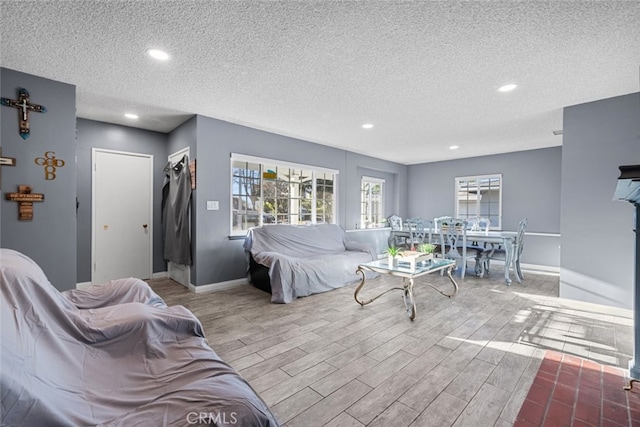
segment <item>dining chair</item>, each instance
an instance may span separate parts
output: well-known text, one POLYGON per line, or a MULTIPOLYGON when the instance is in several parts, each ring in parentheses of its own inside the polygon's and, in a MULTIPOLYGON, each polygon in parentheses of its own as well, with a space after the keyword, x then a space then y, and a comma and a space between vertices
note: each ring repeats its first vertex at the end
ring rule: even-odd
MULTIPOLYGON (((487 249, 479 254, 477 261, 480 267, 480 277, 483 277, 485 273, 489 274, 490 264, 490 260, 500 260, 506 262, 506 249, 500 245, 490 245, 487 249)), ((514 267, 514 271, 519 282, 524 279, 524 277, 521 269, 520 260, 524 245, 524 236, 528 222, 528 218, 524 218, 519 222, 514 249, 512 262, 514 267)), ((511 266, 507 266, 509 269, 511 266)))
POLYGON ((442 217, 437 217, 433 219, 434 228, 433 232, 434 236, 434 243, 436 247, 434 252, 434 256, 440 256, 445 257, 442 253, 442 242, 443 242, 440 231, 441 229, 441 224, 454 219, 453 217, 449 216, 440 216, 442 217))
POLYGON ((393 247, 404 246, 406 243, 406 237, 402 235, 398 235, 393 232, 404 231, 403 226, 403 222, 401 217, 394 214, 387 218, 388 223, 391 230, 390 236, 388 240, 388 245, 393 247))
MULTIPOLYGON (((482 252, 487 249, 487 244, 472 240, 467 246, 475 255, 475 274, 483 278, 483 266, 480 261, 482 252)), ((467 218, 468 224, 467 229, 472 232, 481 232, 488 233, 491 224, 490 219, 478 216, 476 217, 467 218)))
POLYGON ((490 228, 490 219, 483 217, 473 217, 467 219, 468 223, 468 227, 469 231, 481 232, 488 232, 490 228))
POLYGON ((408 233, 408 235, 405 240, 405 245, 409 250, 412 246, 412 231, 419 230, 423 229, 423 218, 419 217, 413 217, 405 220, 403 225, 403 229, 408 233))
POLYGON ((424 243, 432 243, 433 221, 420 218, 413 218, 412 220, 407 222, 409 229, 410 236, 409 238, 408 245, 411 250, 417 250, 418 246, 424 243))
POLYGON ((402 231, 403 221, 402 223, 402 218, 399 216, 394 214, 394 215, 389 216, 387 219, 388 224, 392 231, 402 231))
POLYGON ((467 258, 476 258, 478 249, 472 249, 468 248, 467 241, 467 221, 462 219, 447 217, 439 217, 434 220, 436 224, 436 228, 439 232, 440 238, 440 248, 442 257, 450 259, 459 260, 461 269, 460 275, 463 280, 466 273, 467 258), (474 253, 468 254, 469 249, 474 253))

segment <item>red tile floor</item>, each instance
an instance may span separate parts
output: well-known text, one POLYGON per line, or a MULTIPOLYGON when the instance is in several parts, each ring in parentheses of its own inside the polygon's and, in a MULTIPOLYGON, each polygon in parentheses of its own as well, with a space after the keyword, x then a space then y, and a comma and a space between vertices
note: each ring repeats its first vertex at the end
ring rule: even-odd
POLYGON ((573 427, 592 426, 627 426, 640 427, 640 383, 636 382, 631 391, 626 391, 622 388, 627 384, 626 371, 620 368, 603 365, 584 359, 548 350, 514 424, 517 427, 542 426, 569 426, 573 427))

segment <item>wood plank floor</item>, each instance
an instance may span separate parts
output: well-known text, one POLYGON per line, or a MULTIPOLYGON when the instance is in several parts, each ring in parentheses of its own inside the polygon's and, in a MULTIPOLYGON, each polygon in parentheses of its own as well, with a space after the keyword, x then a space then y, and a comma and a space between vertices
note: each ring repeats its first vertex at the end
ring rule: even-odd
MULTIPOLYGON (((169 279, 153 279, 148 282, 169 305, 185 305, 202 321, 209 344, 218 354, 240 372, 270 406, 283 425, 290 426, 512 426, 546 352, 551 350, 626 369, 633 352, 633 322, 630 311, 558 299, 559 277, 527 274, 523 283, 506 287, 497 272, 489 278, 465 277, 456 296, 451 300, 420 284, 426 281, 447 290, 452 288, 447 278, 433 275, 417 279, 415 287, 417 310, 415 322, 409 320, 399 291, 391 292, 363 308, 352 297, 356 285, 299 299, 290 304, 271 304, 269 295, 249 285, 212 293, 195 294, 169 279)), ((387 276, 368 281, 360 296, 366 298, 401 283, 401 279, 387 276)))

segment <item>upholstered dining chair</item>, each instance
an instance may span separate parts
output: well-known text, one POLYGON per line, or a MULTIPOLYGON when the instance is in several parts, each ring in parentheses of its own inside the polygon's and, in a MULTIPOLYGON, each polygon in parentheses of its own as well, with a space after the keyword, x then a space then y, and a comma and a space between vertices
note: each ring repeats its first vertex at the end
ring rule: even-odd
MULTIPOLYGON (((490 247, 479 253, 476 261, 480 268, 480 277, 483 277, 485 273, 489 274, 490 264, 490 260, 497 260, 506 261, 506 249, 500 245, 489 245, 490 247)), ((519 282, 524 279, 520 264, 520 261, 524 245, 524 236, 528 222, 528 218, 524 218, 519 222, 513 256, 514 271, 519 282)))

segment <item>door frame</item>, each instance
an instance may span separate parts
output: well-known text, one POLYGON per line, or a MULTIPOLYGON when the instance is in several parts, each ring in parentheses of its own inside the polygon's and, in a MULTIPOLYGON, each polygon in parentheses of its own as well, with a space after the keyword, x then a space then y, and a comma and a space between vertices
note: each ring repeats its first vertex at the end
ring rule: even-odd
POLYGON ((95 174, 96 170, 96 159, 99 152, 119 155, 123 155, 141 157, 149 159, 151 163, 149 174, 149 181, 150 185, 149 190, 149 198, 150 202, 148 207, 149 211, 149 254, 150 266, 149 264, 150 279, 153 275, 153 252, 154 247, 153 242, 154 224, 153 207, 154 160, 154 155, 149 154, 106 149, 92 147, 91 179, 91 190, 92 200, 91 205, 92 209, 91 232, 91 284, 95 286, 95 273, 97 260, 96 255, 96 178, 95 174))

